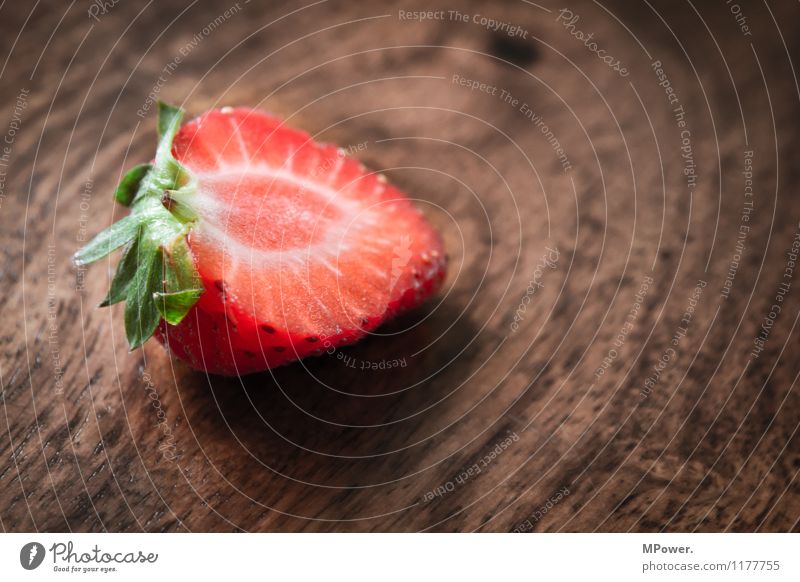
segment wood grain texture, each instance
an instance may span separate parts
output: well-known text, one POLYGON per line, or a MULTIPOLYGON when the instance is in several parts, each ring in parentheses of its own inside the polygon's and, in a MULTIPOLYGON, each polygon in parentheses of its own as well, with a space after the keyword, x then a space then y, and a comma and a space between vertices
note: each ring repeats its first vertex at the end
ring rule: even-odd
POLYGON ((800 279, 784 276, 800 219, 798 48, 797 2, 740 3, 750 35, 723 2, 573 2, 569 9, 580 18, 568 28, 553 2, 458 2, 459 18, 419 21, 401 18, 400 12, 431 9, 427 2, 323 2, 311 5, 218 0, 214 2, 119 2, 92 20, 90 3, 4 3, 0 9, 0 132, 5 134, 1 199, 2 355, 0 362, 0 520, 3 531, 724 531, 800 530, 798 346, 800 279), (110 195, 123 170, 150 157, 155 139, 150 93, 199 113, 213 106, 238 104, 266 108, 326 141, 362 147, 355 155, 409 192, 444 233, 452 265, 442 299, 389 325, 377 336, 337 353, 242 379, 209 378, 173 361, 155 341, 128 354, 119 309, 95 310, 109 283, 110 262, 77 273, 69 258, 85 239, 122 215, 110 195), (789 283, 760 355, 750 354, 783 284, 789 283), (482 24, 477 14, 522 27, 516 37, 482 24), (362 371, 362 363, 405 358, 405 367, 362 371), (671 104, 652 62, 660 61, 678 101, 671 104), (625 78, 600 60, 593 47, 625 64, 625 78), (752 151, 752 198, 745 196, 746 151, 752 151), (554 268, 538 266, 549 248, 558 250, 554 268), (473 90, 453 81, 453 75, 487 84, 473 90), (692 188, 684 171, 692 162, 697 178, 692 188), (679 127, 676 106, 683 106, 685 127, 679 127), (697 281, 707 283, 692 304, 697 281))

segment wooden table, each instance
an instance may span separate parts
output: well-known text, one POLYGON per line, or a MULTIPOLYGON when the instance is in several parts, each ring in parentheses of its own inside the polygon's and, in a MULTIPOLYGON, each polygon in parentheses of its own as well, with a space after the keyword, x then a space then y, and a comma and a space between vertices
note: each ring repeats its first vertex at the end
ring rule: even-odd
POLYGON ((460 2, 423 17, 413 12, 436 8, 423 1, 388 3, 325 1, 310 5, 219 0, 214 2, 3 4, 0 13, 2 117, 2 358, 0 362, 0 523, 4 531, 723 531, 797 531, 800 514, 797 359, 800 284, 790 251, 800 232, 800 163, 797 2, 574 2, 566 13, 554 2, 460 2), (183 104, 192 116, 214 106, 237 104, 266 108, 326 141, 337 142, 411 194, 444 234, 452 262, 445 290, 435 302, 382 328, 382 335, 327 356, 240 379, 208 378, 171 359, 155 341, 130 354, 124 340, 121 309, 95 309, 108 286, 111 262, 76 271, 69 258, 83 241, 123 214, 110 195, 122 171, 153 154, 156 97, 183 104))

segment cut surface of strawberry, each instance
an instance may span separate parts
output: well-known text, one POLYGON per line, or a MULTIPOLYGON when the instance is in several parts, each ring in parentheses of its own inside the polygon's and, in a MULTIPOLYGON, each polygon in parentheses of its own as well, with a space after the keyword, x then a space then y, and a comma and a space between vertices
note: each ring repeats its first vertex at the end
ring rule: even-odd
POLYGON ((178 129, 181 111, 162 104, 159 119, 160 146, 154 164, 133 168, 117 190, 117 200, 130 205, 133 213, 105 231, 76 255, 76 263, 91 262, 124 244, 125 250, 105 305, 126 300, 126 330, 131 347, 137 347, 153 333, 177 355, 192 366, 215 374, 244 375, 353 342, 397 313, 418 305, 441 286, 447 264, 440 236, 410 201, 381 175, 369 171, 337 147, 313 142, 308 134, 286 126, 280 119, 256 110, 235 107, 209 111, 178 129), (119 232, 103 236, 116 227, 119 232))

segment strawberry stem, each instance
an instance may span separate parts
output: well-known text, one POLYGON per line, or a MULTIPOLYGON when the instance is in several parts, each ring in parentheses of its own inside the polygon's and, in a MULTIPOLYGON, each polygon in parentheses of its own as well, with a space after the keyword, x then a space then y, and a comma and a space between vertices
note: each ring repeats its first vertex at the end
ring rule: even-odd
POLYGON ((139 165, 126 173, 115 192, 115 200, 131 209, 130 214, 104 230, 74 255, 75 265, 84 265, 101 259, 120 247, 124 249, 108 294, 100 306, 106 306, 125 301, 125 326, 127 339, 132 350, 140 346, 154 333, 162 317, 168 324, 178 325, 204 292, 186 237, 197 217, 188 204, 196 189, 193 175, 172 156, 172 143, 178 131, 184 113, 182 109, 159 102, 158 117, 158 143, 154 163, 139 165))

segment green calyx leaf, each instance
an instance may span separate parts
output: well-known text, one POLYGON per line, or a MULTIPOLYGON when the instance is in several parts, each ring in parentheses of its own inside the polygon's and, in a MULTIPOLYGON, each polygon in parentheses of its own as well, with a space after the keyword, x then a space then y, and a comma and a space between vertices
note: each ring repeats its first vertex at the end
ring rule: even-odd
POLYGON ((134 199, 144 177, 153 167, 151 164, 141 164, 136 166, 127 172, 120 183, 115 192, 115 198, 118 203, 126 207, 130 206, 134 199))
POLYGON ((77 265, 88 264, 104 257, 120 247, 124 249, 109 291, 100 307, 125 301, 124 319, 127 339, 132 350, 139 347, 154 333, 162 317, 170 326, 179 324, 204 292, 186 237, 197 216, 192 207, 192 199, 196 190, 194 178, 171 154, 172 143, 180 127, 184 110, 159 102, 158 119, 159 139, 154 163, 137 165, 125 174, 114 195, 118 203, 131 208, 130 214, 104 230, 73 256, 77 265))
POLYGON ((139 236, 136 236, 124 250, 122 258, 119 263, 109 291, 106 297, 100 305, 100 307, 104 307, 115 304, 126 299, 128 287, 135 276, 139 265, 138 248, 139 236))
POLYGON ((103 258, 115 250, 131 241, 136 235, 140 223, 134 215, 128 215, 104 230, 76 253, 73 258, 76 265, 82 266, 103 258))
POLYGON ((126 294, 124 316, 126 336, 131 350, 139 347, 153 334, 160 320, 160 314, 153 299, 154 290, 158 289, 161 277, 161 255, 160 250, 156 249, 151 253, 146 244, 140 244, 140 263, 126 294))
POLYGON ((165 321, 173 326, 180 323, 194 304, 198 301, 204 290, 196 274, 191 253, 185 238, 181 237, 164 256, 164 266, 165 276, 163 282, 163 290, 154 292, 154 299, 158 310, 165 321))
POLYGON ((204 290, 201 288, 174 292, 158 292, 154 293, 154 300, 161 316, 168 324, 175 325, 181 322, 191 308, 199 299, 204 290))

